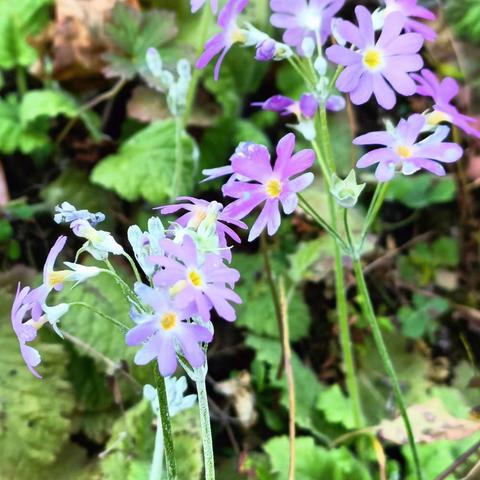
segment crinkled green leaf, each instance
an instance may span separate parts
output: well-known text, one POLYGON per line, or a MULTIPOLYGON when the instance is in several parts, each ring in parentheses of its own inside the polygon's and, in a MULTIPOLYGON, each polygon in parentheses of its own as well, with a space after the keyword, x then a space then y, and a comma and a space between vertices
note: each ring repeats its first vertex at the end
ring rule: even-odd
POLYGON ((52 118, 61 115, 68 117, 75 117, 78 113, 78 108, 74 99, 66 93, 59 90, 31 90, 24 95, 20 105, 20 109, 19 113, 21 122, 24 126, 40 118, 45 117, 52 118))
POLYGON ((151 10, 142 12, 124 3, 117 2, 113 8, 110 22, 106 28, 107 35, 114 47, 114 51, 103 56, 109 65, 103 70, 108 77, 121 77, 127 79, 133 78, 141 69, 145 68, 145 56, 148 48, 153 47, 158 49, 173 39, 177 33, 176 18, 174 12, 159 10, 151 10))
MULTIPOLYGON (((171 197, 173 193, 176 163, 175 148, 175 123, 172 119, 154 123, 134 134, 121 146, 118 152, 103 159, 94 169, 91 177, 93 182, 115 191, 121 197, 130 201, 137 200, 141 198, 153 203, 162 203, 171 197)), ((192 190, 196 159, 196 149, 193 139, 184 131, 182 137, 182 172, 179 190, 184 196, 192 190)))
MULTIPOLYGON (((295 443, 295 453, 296 459, 295 480, 370 480, 371 476, 368 471, 350 452, 346 447, 330 450, 317 446, 313 438, 309 437, 297 437, 295 443)), ((289 468, 289 439, 285 436, 272 438, 264 445, 264 449, 269 456, 273 472, 277 474, 276 480, 287 480, 289 468)))
POLYGON ((75 404, 71 386, 65 379, 65 371, 68 360, 62 345, 36 340, 34 347, 38 349, 42 357, 42 362, 38 369, 43 379, 37 379, 27 369, 20 354, 18 341, 10 326, 9 311, 13 297, 2 292, 0 310, 0 459, 1 478, 15 479, 30 478, 32 474, 52 464, 68 438, 71 424, 70 415, 75 404))
MULTIPOLYGON (((116 422, 112 430, 112 434, 107 446, 108 453, 101 461, 101 468, 104 480, 145 480, 148 476, 153 454, 155 437, 155 429, 152 424, 153 416, 149 402, 141 401, 116 422)), ((172 426, 177 466, 177 480, 200 480, 203 468, 202 453, 197 408, 193 408, 178 414, 172 420, 172 426)))
POLYGON ((43 123, 42 125, 35 124, 27 125, 22 124, 20 116, 20 106, 16 94, 8 94, 5 99, 0 99, 0 149, 3 153, 10 154, 17 150, 25 154, 29 154, 40 149, 47 148, 50 144, 50 139, 47 134, 48 124, 43 123))
MULTIPOLYGON (((106 357, 113 363, 132 358, 135 349, 126 346, 123 332, 107 319, 100 317, 84 307, 73 306, 61 320, 61 327, 67 332, 76 337, 87 346, 87 349, 79 345, 74 345, 81 354, 88 354, 88 347, 93 349, 106 357)), ((88 304, 128 326, 133 326, 129 317, 130 306, 120 287, 111 276, 103 273, 73 288, 67 285, 59 295, 58 303, 62 302, 83 302, 88 304)), ((99 361, 99 365, 110 370, 107 364, 99 361)))
POLYGON ((355 428, 355 423, 353 415, 353 410, 352 403, 349 398, 346 397, 341 390, 338 384, 335 384, 322 391, 318 398, 316 405, 318 409, 322 412, 328 422, 342 424, 345 428, 350 429, 355 428))
POLYGON ((40 33, 47 23, 49 18, 49 7, 53 1, 50 0, 1 0, 0 5, 1 10, 0 21, 0 67, 4 69, 10 69, 16 66, 21 66, 25 67, 30 65, 37 59, 37 53, 33 47, 29 45, 28 38, 33 35, 40 33))

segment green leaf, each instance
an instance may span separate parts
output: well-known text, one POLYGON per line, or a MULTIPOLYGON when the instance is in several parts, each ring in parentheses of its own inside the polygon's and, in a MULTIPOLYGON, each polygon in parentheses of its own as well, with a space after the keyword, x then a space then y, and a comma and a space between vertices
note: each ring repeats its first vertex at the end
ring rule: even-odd
POLYGON ((324 253, 328 254, 328 258, 331 259, 334 254, 330 239, 326 236, 322 236, 322 237, 312 240, 300 243, 295 253, 289 256, 290 266, 289 274, 291 279, 296 283, 306 280, 313 279, 313 266, 322 259, 324 253))
POLYGON ((31 65, 36 59, 38 55, 34 48, 28 44, 28 38, 33 35, 40 33, 47 23, 49 19, 49 7, 52 2, 51 0, 0 0, 1 13, 0 18, 0 67, 4 69, 11 69, 17 66, 21 66, 25 67, 31 65))
POLYGON ((408 307, 401 307, 397 314, 402 327, 402 333, 409 338, 419 338, 427 334, 432 337, 436 330, 437 326, 435 320, 440 316, 449 311, 449 303, 446 299, 439 297, 427 297, 418 294, 414 294, 413 299, 413 304, 412 308, 408 307))
POLYGON ((52 118, 61 115, 68 117, 75 117, 78 113, 78 108, 74 99, 66 93, 58 90, 31 90, 24 95, 20 107, 20 122, 25 126, 38 119, 44 117, 52 118))
MULTIPOLYGON (((109 189, 116 191, 119 196, 127 200, 132 201, 142 198, 152 203, 161 203, 172 197, 175 172, 175 120, 167 120, 154 123, 143 129, 129 138, 120 148, 118 153, 108 156, 95 167, 92 174, 92 181, 109 189)), ((193 140, 184 130, 182 137, 183 167, 179 191, 184 195, 188 195, 192 188, 196 161, 196 148, 193 140)))
POLYGON ((8 240, 12 237, 13 232, 13 228, 8 220, 4 219, 0 219, 0 242, 4 242, 8 240))
POLYGON ((24 363, 19 350, 18 341, 10 326, 9 311, 13 298, 1 292, 0 313, 0 459, 2 478, 31 478, 32 474, 52 464, 68 438, 71 422, 69 418, 74 405, 71 385, 65 380, 65 370, 68 359, 61 345, 36 340, 34 347, 38 349, 42 357, 42 362, 38 369, 44 378, 40 381, 30 373, 24 363))
POLYGON ((316 405, 318 409, 322 412, 326 419, 330 423, 337 423, 342 425, 347 429, 353 429, 355 425, 353 414, 352 404, 349 398, 345 397, 338 384, 335 384, 322 391, 318 398, 316 405))
POLYGON ((396 200, 413 209, 422 208, 435 204, 450 202, 455 198, 456 188, 454 179, 448 177, 442 178, 438 178, 428 174, 420 174, 413 176, 396 176, 390 183, 386 198, 390 200, 396 200))
MULTIPOLYGON (((245 327, 254 333, 260 335, 265 335, 275 338, 279 338, 279 330, 269 286, 263 266, 263 261, 260 255, 236 254, 233 259, 232 266, 241 272, 241 279, 237 285, 237 290, 243 301, 237 309, 238 316, 237 325, 245 327)), ((290 300, 288 308, 288 316, 291 341, 296 341, 307 336, 310 324, 310 317, 309 312, 300 292, 296 291, 290 300)))
POLYGON ((49 125, 45 123, 26 126, 22 124, 20 116, 20 106, 16 94, 8 94, 5 99, 0 99, 0 151, 9 155, 18 149, 25 154, 30 154, 35 151, 45 148, 49 148, 51 143, 47 131, 49 125))
MULTIPOLYGON (((106 447, 109 452, 101 461, 101 468, 104 480, 145 480, 148 476, 153 454, 155 437, 155 430, 152 426, 153 416, 149 402, 142 401, 127 411, 123 418, 119 419, 113 427, 111 437, 106 447)), ((181 412, 172 419, 172 427, 177 465, 177 480, 200 480, 203 469, 202 451, 197 408, 193 408, 186 411, 181 412)))
MULTIPOLYGON (((133 348, 128 347, 125 342, 124 333, 120 331, 118 327, 106 319, 98 316, 84 307, 73 306, 62 319, 62 329, 78 338, 89 347, 100 353, 112 362, 117 362, 127 359, 131 359, 135 352, 133 348)), ((85 302, 127 326, 132 326, 129 316, 130 307, 120 287, 110 275, 103 273, 74 288, 67 287, 60 293, 58 302, 85 302)), ((86 355, 85 348, 75 345, 80 354, 86 355)), ((107 366, 102 362, 100 366, 104 370, 107 366)))
MULTIPOLYGON (((296 458, 295 479, 298 480, 369 480, 371 477, 368 471, 349 451, 346 447, 331 450, 327 450, 316 445, 313 438, 309 437, 297 437, 295 443, 295 454, 296 458)), ((272 438, 265 444, 264 449, 269 456, 272 467, 272 471, 277 474, 276 480, 287 480, 289 468, 289 439, 285 436, 272 438)))
POLYGON ((176 17, 173 12, 160 10, 151 10, 142 12, 124 3, 117 2, 113 8, 110 22, 106 28, 107 36, 115 48, 114 52, 105 54, 104 58, 109 65, 104 70, 108 77, 121 77, 127 79, 131 79, 141 70, 145 67, 146 62, 145 58, 148 48, 153 47, 159 49, 173 39, 177 35, 176 17))

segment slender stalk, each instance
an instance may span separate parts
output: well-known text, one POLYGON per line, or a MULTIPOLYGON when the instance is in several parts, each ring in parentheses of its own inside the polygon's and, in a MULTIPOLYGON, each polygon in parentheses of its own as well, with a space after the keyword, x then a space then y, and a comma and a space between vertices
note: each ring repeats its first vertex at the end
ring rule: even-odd
POLYGON ((128 253, 124 252, 123 255, 128 261, 135 275, 137 282, 141 282, 141 277, 138 269, 133 259, 128 253))
POLYGON ((283 332, 282 342, 284 354, 284 365, 286 376, 288 392, 289 410, 289 465, 288 480, 295 480, 295 465, 296 461, 295 456, 295 445, 296 429, 295 425, 296 415, 295 387, 294 376, 291 359, 291 350, 289 338, 288 313, 288 304, 285 293, 283 279, 281 279, 279 287, 280 295, 281 317, 283 332))
POLYGON ((198 401, 200 416, 200 421, 204 458, 205 480, 215 480, 215 472, 214 457, 210 421, 210 417, 207 394, 206 390, 205 375, 197 377, 196 382, 198 401))
POLYGON ((368 290, 363 273, 360 259, 354 256, 353 262, 358 291, 362 298, 361 305, 363 313, 368 322, 373 334, 375 343, 383 364, 386 371, 392 384, 394 395, 406 428, 408 439, 415 465, 416 476, 418 480, 422 480, 422 475, 419 458, 411 425, 408 415, 406 404, 403 397, 397 376, 392 363, 387 349, 373 308, 368 290))
POLYGON ((175 200, 180 190, 180 185, 182 177, 183 165, 183 156, 182 135, 184 128, 181 117, 177 117, 175 121, 175 165, 173 181, 172 194, 172 200, 175 200))
MULTIPOLYGON (((260 244, 263 257, 265 270, 270 289, 276 319, 278 326, 280 339, 281 338, 282 340, 285 334, 282 320, 282 315, 279 297, 273 275, 268 249, 267 239, 265 233, 263 232, 260 239, 260 244)), ((277 378, 280 378, 283 371, 285 360, 285 352, 282 347, 282 354, 277 373, 277 378)))
MULTIPOLYGON (((194 68, 187 95, 185 110, 183 116, 183 127, 187 126, 192 111, 197 89, 199 80, 200 80, 203 70, 196 68, 194 68)), ((203 8, 202 15, 198 31, 198 41, 195 59, 198 58, 202 52, 208 34, 208 30, 211 13, 210 8, 203 8)))
POLYGON ((163 441, 165 456, 167 475, 167 480, 175 480, 177 475, 176 470, 176 465, 174 445, 173 441, 169 411, 164 377, 160 375, 155 365, 154 368, 154 373, 159 402, 160 418, 160 423, 162 431, 163 441))
MULTIPOLYGON (((342 241, 335 241, 334 251, 335 257, 335 282, 336 304, 340 333, 340 344, 342 351, 343 365, 348 393, 352 402, 353 416, 356 428, 361 428, 363 425, 363 419, 361 401, 357 379, 354 359, 353 348, 348 317, 348 307, 346 293, 342 254, 340 245, 347 251, 352 249, 342 241)), ((335 164, 333 158, 333 152, 330 139, 327 116, 325 108, 321 108, 321 126, 320 130, 327 158, 323 160, 329 173, 329 180, 335 169, 335 164)), ((337 231, 337 217, 336 206, 333 197, 327 191, 327 198, 331 219, 332 227, 335 232, 337 231)))
POLYGON ((149 480, 161 480, 163 471, 163 456, 164 452, 163 435, 162 420, 159 414, 157 417, 157 425, 153 458, 149 476, 149 480))
POLYGON ((97 315, 101 317, 110 321, 124 332, 128 331, 128 327, 121 322, 110 316, 100 311, 88 304, 84 302, 71 302, 69 307, 75 306, 79 306, 87 309, 93 312, 97 315))
POLYGON ((388 183, 377 183, 377 185, 365 219, 363 228, 361 233, 360 250, 361 251, 366 236, 371 226, 376 218, 385 198, 387 191, 388 187, 388 183))

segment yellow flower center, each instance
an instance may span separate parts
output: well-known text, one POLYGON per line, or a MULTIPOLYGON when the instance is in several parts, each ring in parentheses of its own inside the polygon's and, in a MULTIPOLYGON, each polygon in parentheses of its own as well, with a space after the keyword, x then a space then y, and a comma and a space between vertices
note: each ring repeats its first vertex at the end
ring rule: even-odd
POLYGON ((49 287, 53 288, 63 283, 65 283, 64 282, 66 278, 71 272, 67 270, 63 270, 59 271, 54 271, 48 274, 47 280, 49 287))
POLYGON ((175 313, 171 312, 167 312, 162 316, 160 320, 160 324, 163 329, 167 331, 170 330, 175 327, 175 326, 177 322, 177 317, 175 313))
POLYGON ((230 39, 232 43, 237 43, 235 42, 243 43, 246 41, 246 37, 244 32, 240 29, 239 28, 235 28, 231 33, 230 35, 230 39))
POLYGON ((207 217, 207 213, 206 209, 202 208, 196 208, 193 216, 190 220, 188 226, 194 229, 197 229, 202 221, 207 217))
POLYGON ((276 198, 281 194, 282 190, 282 185, 280 181, 276 179, 270 179, 266 184, 266 191, 267 195, 271 198, 276 198))
POLYGON ((398 156, 404 159, 407 159, 412 157, 413 156, 413 152, 411 148, 409 146, 403 145, 399 145, 401 146, 397 146, 395 150, 398 156))
POLYGON ((383 66, 383 60, 382 55, 380 51, 374 48, 370 48, 365 51, 363 58, 363 62, 365 66, 369 69, 374 71, 378 69, 383 66))
POLYGON ((428 115, 427 115, 427 123, 432 126, 435 126, 443 122, 449 122, 450 120, 450 116, 442 111, 436 110, 428 115))
POLYGON ((191 284, 196 287, 200 287, 202 284, 203 283, 202 278, 198 271, 194 270, 193 270, 189 272, 188 277, 191 284))

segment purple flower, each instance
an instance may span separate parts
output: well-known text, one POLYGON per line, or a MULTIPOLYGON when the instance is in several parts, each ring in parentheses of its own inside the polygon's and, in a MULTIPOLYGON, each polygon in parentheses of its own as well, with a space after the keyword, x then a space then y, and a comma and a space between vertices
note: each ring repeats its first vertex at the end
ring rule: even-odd
POLYGON ((24 323, 22 322, 27 312, 31 309, 31 304, 26 302, 26 298, 30 290, 28 286, 20 290, 20 284, 18 284, 16 295, 13 304, 11 312, 11 321, 13 329, 18 339, 20 347, 20 351, 25 363, 32 374, 38 378, 42 378, 35 368, 40 364, 41 360, 39 352, 34 348, 26 344, 32 341, 37 337, 37 330, 31 321, 24 323))
MULTIPOLYGON (((196 13, 197 11, 203 7, 208 0, 191 0, 191 11, 192 13, 196 13)), ((210 0, 210 4, 212 12, 216 14, 218 7, 218 0, 210 0)))
POLYGON ((223 194, 237 199, 226 207, 226 212, 233 217, 241 219, 247 215, 260 204, 264 203, 263 209, 251 230, 248 238, 250 242, 258 237, 267 226, 268 235, 273 235, 278 229, 280 225, 280 219, 279 204, 281 203, 285 213, 290 214, 295 210, 298 201, 297 193, 308 187, 312 182, 314 177, 311 172, 298 175, 311 167, 315 157, 313 150, 303 150, 294 155, 295 135, 291 133, 283 137, 279 142, 276 150, 277 156, 273 168, 270 161, 270 156, 267 148, 260 145, 253 149, 250 156, 234 155, 232 159, 233 171, 238 175, 242 175, 245 179, 225 184, 222 189, 223 194))
POLYGON ((126 334, 126 345, 133 346, 143 344, 141 349, 136 353, 134 361, 139 365, 144 365, 157 358, 159 371, 164 376, 172 375, 175 371, 177 366, 177 347, 193 367, 201 367, 205 361, 205 354, 199 343, 212 341, 212 335, 207 328, 187 321, 191 315, 190 311, 180 308, 174 304, 166 289, 153 289, 141 283, 136 283, 134 288, 136 293, 144 304, 150 306, 153 310, 153 314, 142 314, 132 313, 132 318, 137 325, 126 334))
POLYGON ((309 37, 322 45, 324 44, 330 34, 330 25, 334 16, 343 6, 345 0, 270 0, 270 7, 274 13, 270 18, 270 22, 274 27, 285 29, 283 36, 283 40, 286 44, 296 47, 301 54, 301 46, 304 39, 309 37))
POLYGON ((371 14, 364 6, 356 6, 355 11, 359 27, 347 21, 342 22, 338 27, 341 34, 345 39, 358 48, 354 51, 339 45, 330 46, 326 51, 327 57, 333 62, 345 66, 336 83, 337 88, 342 92, 349 93, 353 103, 357 105, 366 103, 374 93, 378 103, 386 109, 392 109, 396 102, 394 90, 403 95, 409 96, 414 94, 416 90, 415 83, 408 73, 419 70, 423 65, 423 60, 417 53, 423 45, 423 37, 416 33, 409 33, 401 34, 406 20, 403 14, 396 12, 387 16, 379 38, 376 42, 371 14))
POLYGON ((208 202, 206 200, 183 196, 176 199, 186 201, 191 203, 182 203, 157 207, 162 215, 174 213, 180 210, 186 210, 187 212, 177 219, 176 223, 183 227, 191 228, 197 230, 201 223, 206 221, 210 221, 214 223, 216 233, 219 240, 219 246, 227 255, 227 259, 231 260, 231 254, 227 242, 226 235, 239 244, 241 242, 240 238, 232 228, 226 224, 230 224, 244 229, 248 228, 246 224, 228 215, 224 210, 222 205, 217 202, 208 202))
POLYGON ((66 270, 58 271, 54 271, 54 265, 58 256, 63 249, 65 245, 67 238, 66 236, 60 236, 51 249, 47 257, 43 270, 43 281, 42 285, 29 292, 25 299, 25 302, 32 305, 32 317, 34 321, 38 320, 44 311, 43 307, 50 292, 54 289, 58 291, 63 288, 63 284, 67 276, 73 272, 66 270))
POLYGON ((269 61, 273 59, 276 53, 277 48, 275 40, 271 39, 272 38, 267 38, 260 43, 256 48, 256 52, 255 59, 261 61, 269 61))
POLYGON ((218 80, 221 64, 226 54, 235 42, 243 42, 245 39, 245 35, 238 27, 236 23, 237 18, 248 4, 248 0, 229 0, 219 14, 217 23, 223 30, 214 36, 206 43, 204 52, 197 61, 196 67, 202 69, 217 55, 220 54, 215 66, 214 73, 215 80, 218 80))
POLYGON ((386 182, 393 178, 396 170, 400 170, 404 175, 410 175, 422 169, 426 170, 436 175, 445 176, 445 168, 438 162, 453 163, 461 158, 463 151, 459 145, 449 142, 443 142, 449 132, 449 128, 445 126, 438 127, 434 133, 419 142, 416 141, 427 123, 425 116, 418 114, 413 114, 407 120, 401 119, 395 130, 372 132, 358 137, 352 142, 356 145, 383 145, 384 147, 375 149, 362 156, 357 163, 357 168, 365 168, 374 164, 378 164, 375 174, 379 181, 386 182))
POLYGON ((436 16, 428 9, 417 4, 417 0, 385 0, 386 7, 385 12, 387 15, 394 12, 400 12, 407 18, 404 27, 405 31, 410 32, 415 32, 421 34, 426 41, 432 41, 436 39, 437 35, 433 29, 421 22, 414 19, 417 18, 432 21, 436 19, 436 16))
POLYGON ((434 100, 433 113, 427 115, 427 123, 433 127, 442 122, 448 122, 454 124, 468 134, 480 138, 480 132, 470 125, 477 122, 475 118, 460 113, 456 107, 451 102, 457 95, 459 91, 458 83, 452 77, 446 77, 440 82, 433 72, 427 69, 422 69, 421 74, 413 74, 412 76, 417 83, 417 93, 421 95, 428 96, 434 100))
POLYGON ((196 313, 206 321, 210 321, 210 311, 213 307, 221 318, 233 322, 236 318, 235 310, 228 302, 242 303, 240 297, 227 286, 233 287, 240 277, 237 270, 227 267, 219 255, 208 253, 202 259, 197 250, 196 246, 191 237, 185 235, 181 245, 167 239, 161 241, 161 245, 168 256, 154 256, 151 261, 164 268, 153 275, 155 286, 164 287, 169 287, 171 293, 174 297, 175 304, 180 308, 194 307, 196 313))

